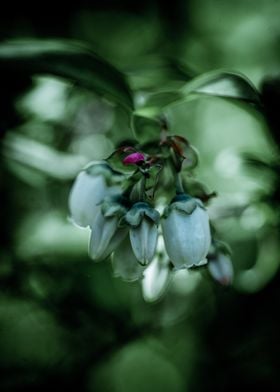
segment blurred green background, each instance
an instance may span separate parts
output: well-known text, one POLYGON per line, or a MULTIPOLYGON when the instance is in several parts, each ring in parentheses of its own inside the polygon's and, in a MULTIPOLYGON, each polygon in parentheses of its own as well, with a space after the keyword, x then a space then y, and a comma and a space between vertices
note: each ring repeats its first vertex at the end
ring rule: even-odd
POLYGON ((244 389, 258 391, 278 391, 280 387, 279 373, 280 327, 278 312, 280 301, 280 245, 279 241, 280 211, 279 161, 280 45, 280 2, 273 0, 215 0, 174 0, 170 3, 146 1, 138 2, 105 0, 101 2, 82 1, 64 6, 48 2, 7 8, 0 16, 1 41, 13 38, 68 38, 88 43, 95 52, 124 73, 134 92, 135 102, 140 105, 146 94, 173 89, 195 76, 207 71, 223 69, 244 73, 255 85, 261 94, 265 115, 258 113, 252 106, 209 96, 168 106, 165 110, 172 132, 185 136, 200 151, 200 165, 196 172, 199 179, 219 195, 210 203, 209 212, 220 235, 232 247, 235 278, 232 288, 224 288, 212 281, 206 271, 177 274, 165 296, 156 303, 144 302, 138 283, 124 283, 113 276, 110 262, 94 264, 87 256, 88 231, 75 228, 68 220, 68 193, 77 173, 89 160, 105 158, 119 142, 133 137, 127 115, 123 108, 62 78, 35 72, 31 78, 22 77, 20 69, 15 72, 0 66, 1 197, 0 322, 0 391, 30 391, 65 390, 107 392, 132 392, 233 391, 244 389))

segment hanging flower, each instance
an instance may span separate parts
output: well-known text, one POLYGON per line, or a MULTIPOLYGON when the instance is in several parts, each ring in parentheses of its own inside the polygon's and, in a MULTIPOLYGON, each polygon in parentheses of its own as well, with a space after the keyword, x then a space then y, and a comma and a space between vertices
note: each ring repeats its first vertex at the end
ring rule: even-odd
POLYGON ((119 277, 126 281, 130 282, 135 281, 139 279, 143 276, 144 266, 141 266, 136 258, 131 246, 129 236, 126 236, 124 240, 120 244, 114 253, 112 259, 112 264, 115 277, 119 277))
POLYGON ((108 197, 102 204, 100 209, 97 213, 90 226, 92 231, 91 234, 89 248, 89 253, 91 258, 97 261, 107 258, 118 246, 127 234, 127 227, 119 227, 120 220, 125 214, 127 210, 120 195, 113 197, 108 197))
POLYGON ((181 194, 176 196, 173 201, 165 210, 162 222, 163 235, 167 252, 176 269, 187 268, 203 265, 207 263, 206 256, 210 247, 211 239, 208 215, 201 201, 185 194, 181 194))
POLYGON ((104 161, 92 163, 77 176, 69 197, 69 206, 73 221, 82 227, 89 226, 91 230, 89 254, 94 261, 101 261, 111 256, 114 275, 126 281, 140 280, 144 300, 151 302, 158 300, 166 290, 171 279, 173 269, 177 270, 200 266, 207 263, 206 255, 210 258, 209 273, 224 285, 230 283, 233 274, 229 256, 222 252, 209 253, 211 241, 209 219, 203 203, 215 194, 206 192, 204 185, 193 178, 192 170, 198 163, 198 155, 196 151, 186 139, 180 136, 167 134, 167 126, 165 121, 157 120, 157 129, 160 133, 159 138, 155 138, 145 144, 135 143, 131 146, 121 145, 104 161), (164 211, 160 226, 160 214, 154 207, 155 204, 160 212, 164 211), (175 192, 177 196, 170 202, 170 198, 175 192), (185 195, 185 188, 193 196, 185 195), (182 171, 187 175, 182 176, 182 171))
POLYGON ((136 202, 133 206, 127 213, 125 217, 126 221, 130 227, 129 231, 130 239, 133 251, 136 257, 140 264, 145 265, 152 261, 156 250, 157 241, 158 233, 157 227, 159 220, 160 216, 158 212, 147 203, 143 202, 136 202))
POLYGON ((225 286, 229 286, 232 282, 234 273, 231 258, 229 252, 222 250, 217 250, 214 255, 210 255, 208 265, 208 270, 213 279, 220 283, 221 285, 225 286))
POLYGON ((108 187, 114 174, 116 174, 104 160, 100 162, 95 162, 90 164, 82 171, 78 175, 72 187, 69 198, 69 207, 72 220, 79 226, 86 227, 91 224, 93 220, 100 208, 100 204, 107 194, 114 194, 116 191, 116 187, 108 187))
POLYGON ((170 262, 165 252, 163 238, 160 233, 158 240, 157 251, 151 263, 147 267, 144 272, 144 276, 142 282, 142 291, 144 299, 148 302, 153 302, 158 300, 165 292, 170 282, 171 276, 170 262))

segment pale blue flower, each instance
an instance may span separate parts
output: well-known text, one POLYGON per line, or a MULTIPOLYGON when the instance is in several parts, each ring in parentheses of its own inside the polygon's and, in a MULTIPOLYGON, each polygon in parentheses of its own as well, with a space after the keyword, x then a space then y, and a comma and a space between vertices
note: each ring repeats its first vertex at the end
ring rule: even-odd
POLYGON ((233 279, 234 274, 233 267, 230 255, 219 252, 213 259, 211 258, 208 263, 208 269, 211 276, 222 285, 227 286, 231 284, 233 279))
POLYGON ((165 292, 170 282, 171 278, 170 262, 168 257, 165 252, 164 246, 163 239, 162 235, 159 235, 157 247, 157 251, 151 263, 147 267, 144 272, 144 276, 142 282, 142 291, 144 299, 148 302, 153 302, 158 300, 165 292))
POLYGON ((95 162, 91 163, 82 171, 77 176, 71 190, 69 198, 69 207, 72 220, 79 226, 84 227, 90 225, 100 208, 100 205, 105 196, 109 194, 114 194, 116 191, 116 187, 109 186, 114 173, 108 164, 102 161, 103 162, 95 162))
POLYGON ((136 257, 140 264, 145 265, 151 262, 155 254, 157 242, 158 234, 158 230, 157 226, 159 221, 159 213, 154 209, 147 203, 139 202, 134 204, 132 208, 128 212, 125 217, 126 222, 129 224, 129 231, 130 239, 133 251, 136 257))
POLYGON ((162 222, 163 235, 167 253, 176 269, 187 268, 203 265, 207 263, 206 257, 211 243, 211 239, 209 221, 208 215, 201 201, 185 194, 179 194, 165 210, 162 222))
POLYGON ((125 214, 127 210, 121 201, 121 197, 116 196, 112 197, 106 198, 90 225, 92 230, 90 239, 89 252, 91 258, 97 261, 102 260, 109 256, 119 245, 127 234, 127 228, 119 225, 121 219, 125 214))

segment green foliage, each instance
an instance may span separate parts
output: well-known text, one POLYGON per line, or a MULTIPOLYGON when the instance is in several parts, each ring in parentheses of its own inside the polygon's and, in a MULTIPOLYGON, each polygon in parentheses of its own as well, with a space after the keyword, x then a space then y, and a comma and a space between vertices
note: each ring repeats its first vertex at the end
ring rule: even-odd
POLYGON ((123 75, 109 63, 94 53, 87 45, 65 40, 41 40, 32 39, 28 40, 20 40, 8 41, 0 45, 0 66, 2 77, 8 72, 13 71, 14 78, 20 75, 29 76, 36 74, 49 74, 64 78, 82 87, 90 90, 122 106, 127 110, 131 110, 133 106, 132 98, 130 90, 123 75))
POLYGON ((185 85, 182 89, 183 94, 186 95, 193 93, 202 94, 225 98, 235 99, 258 105, 260 101, 259 93, 249 80, 245 77, 243 75, 231 72, 217 71, 207 73, 195 78, 190 82, 185 85))
POLYGON ((159 140, 160 138, 160 133, 162 128, 161 123, 159 120, 142 116, 137 114, 138 113, 134 113, 132 117, 132 127, 134 131, 134 134, 136 138, 139 142, 144 143, 152 142, 155 140, 159 140))

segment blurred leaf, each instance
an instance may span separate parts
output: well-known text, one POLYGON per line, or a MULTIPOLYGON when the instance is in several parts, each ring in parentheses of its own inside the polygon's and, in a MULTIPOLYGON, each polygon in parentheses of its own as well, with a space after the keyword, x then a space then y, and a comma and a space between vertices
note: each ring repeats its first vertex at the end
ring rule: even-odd
POLYGON ((188 102, 198 98, 202 95, 206 95, 215 97, 219 97, 233 100, 237 103, 241 101, 252 104, 258 108, 260 108, 260 97, 258 92, 248 79, 241 75, 229 72, 213 71, 199 76, 184 84, 183 87, 174 88, 167 91, 162 91, 146 96, 143 104, 138 108, 138 113, 154 116, 160 114, 162 110, 170 105, 183 102, 188 102))
MULTIPOLYGON (((33 258, 39 257, 40 261, 44 263, 44 256, 58 256, 55 260, 55 264, 66 262, 69 264, 70 259, 74 261, 79 260, 79 256, 86 257, 89 232, 86 228, 82 230, 78 229, 72 224, 68 222, 66 214, 53 211, 52 213, 42 214, 43 213, 29 215, 19 227, 17 234, 17 241, 16 252, 22 259, 29 260, 33 258)), ((51 258, 48 260, 51 262, 51 258)))
POLYGON ((269 161, 259 158, 257 155, 248 153, 243 153, 242 156, 245 164, 250 167, 254 169, 270 171, 271 172, 275 172, 275 175, 278 175, 280 168, 280 160, 274 160, 269 161))
POLYGON ((193 93, 205 94, 215 96, 226 98, 236 99, 244 101, 258 105, 260 101, 259 94, 257 90, 247 78, 240 74, 229 72, 214 71, 202 75, 194 79, 183 87, 182 92, 186 95, 193 93))
POLYGON ((161 124, 158 120, 142 116, 137 114, 133 114, 132 119, 132 125, 136 139, 140 142, 143 143, 150 142, 154 140, 159 140, 160 136, 161 128, 161 124))
POLYGON ((19 76, 29 76, 35 74, 49 74, 62 77, 75 83, 81 87, 88 89, 120 105, 128 110, 132 110, 133 104, 130 90, 123 74, 116 69, 109 63, 92 52, 89 47, 76 42, 63 40, 41 40, 31 39, 29 40, 20 40, 8 41, 0 44, 0 69, 2 76, 6 77, 7 73, 12 73, 12 77, 19 76))
POLYGON ((185 83, 191 80, 195 75, 193 71, 189 69, 186 65, 182 63, 177 59, 172 58, 153 53, 145 56, 141 56, 138 60, 126 68, 130 84, 134 90, 141 90, 152 91, 160 89, 165 90, 172 90, 171 86, 181 87, 185 83))
POLYGON ((63 341, 63 331, 54 318, 52 314, 37 306, 35 303, 24 300, 1 296, 0 301, 0 321, 1 331, 0 346, 2 355, 0 362, 10 365, 22 366, 23 363, 35 368, 42 367, 52 367, 59 363, 67 354, 67 349, 63 341))
POLYGON ((169 391, 180 392, 184 390, 184 381, 176 368, 170 360, 163 347, 155 341, 155 349, 150 342, 146 340, 147 341, 140 341, 128 345, 118 352, 112 361, 113 369, 112 376, 114 380, 115 390, 118 392, 128 392, 132 391, 137 392, 148 391, 163 391, 161 392, 169 391))
POLYGON ((263 235, 263 237, 259 240, 259 244, 258 255, 255 264, 252 268, 243 271, 237 276, 236 287, 240 290, 246 292, 252 293, 257 292, 267 285, 276 274, 279 270, 279 235, 274 228, 267 230, 263 235))
POLYGON ((88 159, 85 157, 58 151, 50 147, 24 136, 14 134, 11 131, 9 135, 5 140, 3 144, 3 156, 7 159, 8 163, 15 162, 23 166, 37 170, 47 176, 61 180, 70 179, 74 178, 81 168, 87 163, 88 159))

